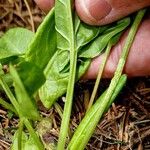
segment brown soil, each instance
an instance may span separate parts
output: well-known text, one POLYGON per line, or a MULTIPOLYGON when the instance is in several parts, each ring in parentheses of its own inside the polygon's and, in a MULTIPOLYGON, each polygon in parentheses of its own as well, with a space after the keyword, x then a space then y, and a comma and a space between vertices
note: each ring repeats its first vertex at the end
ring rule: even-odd
MULTIPOLYGON (((150 77, 145 77, 143 78, 139 78, 129 79, 127 84, 113 105, 111 109, 107 112, 98 126, 89 143, 88 144, 86 149, 91 150, 125 150, 127 149, 150 150, 150 77)), ((36 30, 41 21, 44 16, 44 14, 35 4, 32 0, 28 0, 28 5, 22 0, 0 0, 0 36, 6 31, 10 28, 16 27, 18 26, 27 28, 33 31, 36 30)), ((71 124, 71 134, 75 130, 85 113, 87 106, 88 101, 95 81, 81 81, 76 84, 75 90, 74 103, 71 124)), ((0 150, 5 150, 9 149, 12 141, 12 137, 17 127, 18 123, 18 119, 9 112, 0 106, 0 150)), ((55 107, 50 110, 45 110, 40 104, 39 106, 41 113, 44 117, 49 116, 53 117, 53 129, 43 136, 43 139, 47 142, 52 140, 57 141, 60 123, 60 118, 55 107)), ((103 80, 100 88, 99 89, 98 96, 108 85, 110 80, 103 80)), ((62 101, 62 97, 58 102, 59 106, 63 107, 62 101)), ((1 91, 0 96, 3 97, 5 96, 1 91)))

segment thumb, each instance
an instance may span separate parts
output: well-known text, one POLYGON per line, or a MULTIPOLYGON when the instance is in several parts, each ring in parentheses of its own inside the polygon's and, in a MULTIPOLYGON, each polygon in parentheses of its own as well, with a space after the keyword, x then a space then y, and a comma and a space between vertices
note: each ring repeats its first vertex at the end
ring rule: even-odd
POLYGON ((102 25, 110 23, 128 15, 138 10, 147 6, 150 6, 150 0, 77 0, 75 1, 76 9, 76 10, 81 19, 82 20, 87 23, 93 25, 102 25))
MULTIPOLYGON (((140 76, 145 76, 150 75, 150 51, 150 41, 149 43, 150 35, 150 14, 147 19, 144 20, 139 28, 129 53, 126 64, 124 68, 124 73, 131 77, 140 76)), ((119 59, 126 40, 127 34, 128 36, 128 31, 124 33, 124 34, 118 43, 113 47, 109 57, 106 64, 103 75, 103 77, 108 78, 109 78, 113 77, 115 70, 116 70, 119 59)), ((86 73, 83 78, 89 79, 93 79, 96 78, 99 68, 104 56, 104 54, 100 55, 102 56, 99 56, 93 60, 90 66, 88 71, 86 73)))

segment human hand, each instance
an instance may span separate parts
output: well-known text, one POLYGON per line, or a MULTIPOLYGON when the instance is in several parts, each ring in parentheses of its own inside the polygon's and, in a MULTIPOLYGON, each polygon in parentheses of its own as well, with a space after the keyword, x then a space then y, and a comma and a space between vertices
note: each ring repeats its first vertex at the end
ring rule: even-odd
MULTIPOLYGON (((110 23, 128 15, 138 10, 147 6, 150 6, 150 0, 104 0, 76 0, 75 3, 76 10, 81 19, 85 22, 92 25, 102 25, 110 23)), ((132 46, 124 69, 124 73, 128 74, 130 76, 141 76, 150 75, 150 66, 149 68, 150 60, 150 12, 142 23, 136 35, 134 42, 132 46)), ((122 37, 116 46, 114 46, 106 64, 106 66, 104 72, 104 77, 112 77, 117 65, 121 52, 124 42, 126 38, 127 32, 122 36, 122 37)), ((103 56, 103 55, 102 55, 94 59, 93 60, 89 69, 85 75, 84 77, 89 79, 94 78, 95 78, 98 72, 99 66, 101 63, 103 56)), ((54 4, 54 0, 35 0, 36 2, 43 10, 47 11, 51 9, 54 4)))

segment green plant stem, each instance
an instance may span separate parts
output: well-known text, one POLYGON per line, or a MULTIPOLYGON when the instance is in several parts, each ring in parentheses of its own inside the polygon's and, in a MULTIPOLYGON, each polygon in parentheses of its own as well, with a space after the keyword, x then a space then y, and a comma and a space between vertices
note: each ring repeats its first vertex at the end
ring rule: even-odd
POLYGON ((13 112, 17 115, 18 115, 14 107, 10 104, 1 98, 0 99, 0 104, 5 108, 13 112))
MULTIPOLYGON (((60 105, 56 102, 54 105, 55 108, 62 120, 63 116, 63 111, 60 105)), ((72 136, 71 135, 71 132, 69 127, 68 130, 67 138, 68 137, 72 136)))
POLYGON ((104 59, 103 57, 102 63, 99 68, 99 70, 96 80, 95 85, 91 96, 88 106, 87 111, 88 113, 88 111, 91 107, 92 106, 97 92, 101 78, 102 78, 102 76, 106 63, 107 60, 112 46, 111 42, 109 42, 105 52, 104 55, 104 59))
POLYGON ((57 150, 63 150, 65 145, 66 137, 68 132, 69 126, 70 117, 71 113, 72 103, 73 99, 74 87, 75 82, 76 68, 77 52, 76 50, 71 50, 70 55, 70 72, 68 84, 67 90, 67 94, 64 108, 63 116, 61 126, 60 133, 59 137, 57 150))
POLYGON ((19 105, 16 99, 12 93, 8 86, 2 78, 0 76, 0 83, 7 95, 11 102, 15 108, 17 112, 17 113, 20 117, 21 113, 20 115, 21 112, 19 110, 19 105))
POLYGON ((44 147, 41 142, 39 138, 34 130, 31 125, 29 121, 29 120, 24 118, 24 123, 29 132, 31 136, 35 142, 37 146, 39 149, 40 150, 44 150, 44 147))
MULTIPOLYGON (((138 29, 139 26, 144 15, 146 11, 145 9, 141 10, 140 10, 137 15, 132 25, 127 38, 125 43, 124 46, 121 56, 119 60, 119 62, 113 78, 111 81, 111 82, 106 95, 104 99, 105 99, 105 102, 106 100, 108 104, 109 102, 109 101, 117 85, 123 71, 125 63, 126 63, 126 60, 128 56, 128 54, 134 40, 134 38, 138 29)), ((106 107, 106 105, 102 106, 105 107, 106 107)))
POLYGON ((22 130, 23 132, 24 122, 22 118, 19 123, 18 137, 18 150, 21 150, 22 148, 22 130))
POLYGON ((77 52, 76 48, 74 31, 72 17, 72 0, 66 0, 66 3, 69 9, 68 12, 69 17, 68 21, 70 22, 71 39, 70 40, 70 67, 69 78, 67 90, 66 100, 64 108, 63 116, 61 124, 60 132, 58 142, 57 150, 63 150, 65 146, 66 138, 68 133, 69 127, 70 116, 71 114, 72 104, 73 98, 74 88, 76 73, 77 57, 77 52))

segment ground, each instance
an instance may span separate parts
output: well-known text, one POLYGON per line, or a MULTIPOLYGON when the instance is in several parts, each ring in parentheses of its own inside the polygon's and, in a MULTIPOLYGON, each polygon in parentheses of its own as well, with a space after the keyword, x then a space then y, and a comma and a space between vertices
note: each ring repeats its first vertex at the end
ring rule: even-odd
MULTIPOLYGON (((105 114, 102 120, 97 127, 95 132, 89 142, 86 149, 91 150, 125 150, 127 149, 150 150, 150 77, 144 77, 142 78, 135 78, 129 79, 126 85, 117 99, 110 110, 105 114)), ((27 28, 33 31, 35 31, 45 15, 35 4, 32 0, 25 1, 21 0, 0 0, 0 36, 6 31, 10 28, 18 26, 27 28)), ((71 119, 70 132, 73 133, 76 128, 86 112, 87 104, 95 81, 81 81, 76 84, 74 98, 74 103, 72 115, 71 119)), ((0 150, 5 150, 9 149, 12 141, 12 136, 17 127, 18 122, 18 118, 12 115, 12 113, 6 110, 0 106, 0 150)), ((58 105, 54 107, 50 110, 46 110, 39 102, 39 107, 41 114, 45 117, 51 117, 53 122, 52 127, 48 132, 43 135, 43 140, 48 143, 54 141, 52 142, 57 142, 60 124, 60 119, 58 111, 57 106, 63 107, 63 102, 64 96, 58 101, 58 105)), ((98 92, 98 96, 104 90, 109 83, 109 80, 103 79, 100 87, 98 92)), ((0 95, 1 97, 5 97, 5 95, 1 90, 0 95)))

